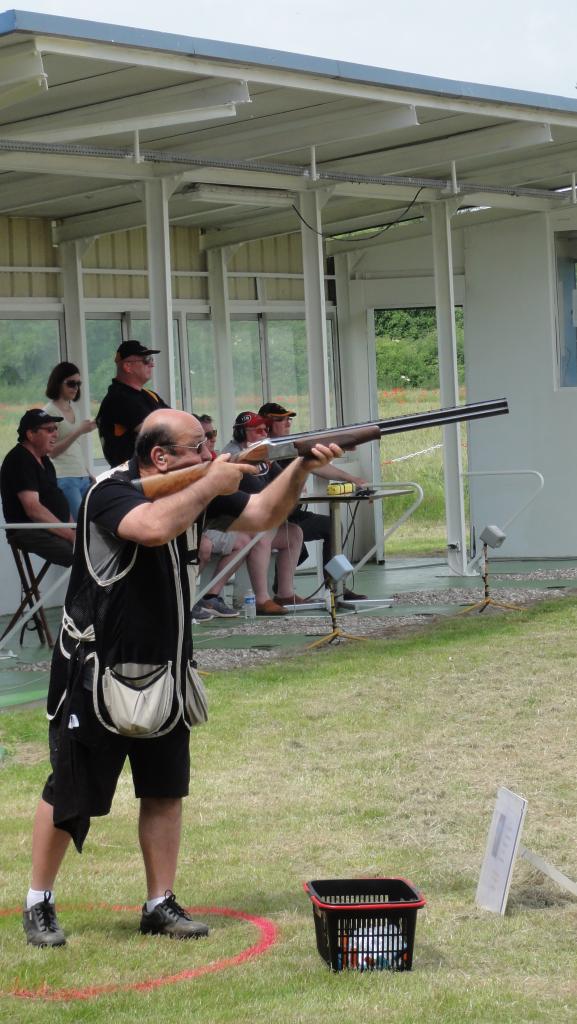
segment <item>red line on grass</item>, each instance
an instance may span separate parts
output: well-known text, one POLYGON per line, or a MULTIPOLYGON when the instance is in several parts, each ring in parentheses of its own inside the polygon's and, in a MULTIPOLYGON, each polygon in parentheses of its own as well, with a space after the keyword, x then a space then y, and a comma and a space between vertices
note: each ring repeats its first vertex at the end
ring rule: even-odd
MULTIPOLYGON (((249 914, 238 910, 213 906, 186 908, 194 915, 212 914, 246 921, 256 927, 260 934, 258 941, 234 956, 221 958, 208 964, 180 972, 176 974, 147 979, 139 982, 87 986, 83 988, 51 989, 46 982, 36 990, 14 988, 10 992, 0 993, 24 999, 41 999, 47 1001, 66 1001, 87 1000, 106 994, 122 991, 151 991, 163 986, 193 979, 239 965, 250 959, 260 955, 277 941, 278 930, 275 924, 266 918, 249 914)), ((82 908, 90 910, 97 908, 111 909, 115 911, 140 911, 140 906, 92 904, 82 908)), ((0 910, 0 917, 18 914, 21 910, 0 910)))

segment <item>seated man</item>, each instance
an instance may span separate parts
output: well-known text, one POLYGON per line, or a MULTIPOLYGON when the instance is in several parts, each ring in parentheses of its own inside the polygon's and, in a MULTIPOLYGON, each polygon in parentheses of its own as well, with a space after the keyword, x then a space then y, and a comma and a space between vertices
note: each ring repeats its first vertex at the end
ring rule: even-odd
MULTIPOLYGON (((239 551, 247 545, 250 540, 250 535, 211 529, 205 529, 202 534, 198 552, 198 575, 199 577, 213 555, 221 555, 213 577, 218 576, 234 558, 239 551)), ((234 573, 239 563, 236 563, 228 574, 224 575, 201 600, 195 603, 192 608, 192 618, 197 622, 205 622, 217 617, 238 617, 239 613, 227 605, 221 596, 223 588, 234 573)), ((217 458, 216 445, 217 430, 213 425, 212 417, 207 414, 201 414, 198 419, 204 431, 206 444, 205 449, 213 462, 217 458)))
POLYGON ((46 523, 46 529, 16 529, 7 531, 7 539, 16 542, 19 548, 38 555, 51 563, 67 567, 72 564, 75 530, 68 528, 54 528, 49 524, 70 521, 69 507, 65 495, 58 487, 56 473, 49 456, 57 440, 57 424, 63 418, 51 415, 42 409, 30 409, 21 418, 18 429, 18 443, 7 454, 0 470, 0 486, 5 523, 46 523))
MULTIPOLYGON (((303 505, 299 505, 289 517, 290 522, 297 523, 303 533, 304 545, 308 541, 321 540, 323 544, 323 567, 332 558, 330 522, 330 516, 308 511, 303 505)), ((259 410, 259 415, 264 418, 270 438, 285 437, 291 433, 291 421, 297 414, 276 402, 267 402, 259 410)), ((330 466, 314 471, 314 475, 322 478, 353 483, 357 486, 365 486, 367 482, 332 464, 330 466)), ((343 595, 346 600, 362 599, 363 595, 359 595, 345 588, 343 595)), ((307 559, 305 546, 298 563, 307 559)))
MULTIPOLYGON (((305 603, 294 592, 294 575, 302 547, 302 532, 299 526, 287 520, 274 531, 269 531, 254 547, 246 559, 256 600, 257 615, 277 615, 286 614, 285 605, 305 603), (278 593, 273 601, 268 590, 268 570, 272 549, 278 551, 276 568, 278 593)), ((238 415, 233 426, 233 439, 223 448, 223 453, 238 454, 250 444, 267 436, 265 421, 256 413, 247 411, 238 415)), ((241 489, 248 493, 259 493, 281 473, 281 467, 276 463, 271 463, 267 471, 256 475, 242 477, 241 489)))

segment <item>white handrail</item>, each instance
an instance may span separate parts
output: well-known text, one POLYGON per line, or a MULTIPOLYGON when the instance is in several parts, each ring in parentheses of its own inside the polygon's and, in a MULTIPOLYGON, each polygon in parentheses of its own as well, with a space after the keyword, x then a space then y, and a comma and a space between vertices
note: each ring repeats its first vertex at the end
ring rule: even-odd
MULTIPOLYGON (((412 504, 407 508, 383 534, 383 543, 408 520, 422 503, 424 496, 424 492, 420 484, 413 481, 388 481, 390 482, 380 483, 376 486, 381 489, 387 489, 394 490, 400 488, 411 488, 417 496, 412 504)), ((375 544, 360 560, 354 567, 355 574, 374 555, 377 550, 377 546, 375 544)))

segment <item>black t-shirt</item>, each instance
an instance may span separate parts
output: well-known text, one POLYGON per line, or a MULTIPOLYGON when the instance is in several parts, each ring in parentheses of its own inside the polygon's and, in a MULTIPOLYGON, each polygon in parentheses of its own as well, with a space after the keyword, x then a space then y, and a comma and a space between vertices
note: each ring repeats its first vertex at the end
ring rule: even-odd
MULTIPOLYGON (((175 665, 178 678, 192 653, 192 637, 189 623, 190 597, 188 578, 189 549, 187 531, 166 544, 150 547, 121 539, 117 533, 120 522, 132 509, 150 500, 130 483, 138 474, 136 460, 131 460, 127 470, 118 471, 101 481, 90 492, 79 513, 77 542, 65 604, 66 612, 82 635, 91 624, 95 632, 95 647, 101 665, 137 661, 144 664, 160 664, 170 661, 175 665)), ((201 518, 217 528, 226 529, 242 512, 249 500, 249 495, 238 493, 215 498, 201 518)), ((52 716, 60 702, 67 681, 57 643, 49 689, 48 710, 52 716)), ((64 647, 70 648, 70 637, 64 637, 64 647)))
POLYGON ((0 484, 3 510, 6 523, 13 522, 31 522, 17 496, 21 491, 30 491, 38 493, 40 503, 44 506, 61 522, 68 522, 70 513, 65 494, 58 488, 55 469, 48 456, 44 456, 41 465, 33 454, 19 442, 5 457, 0 473, 0 484))
MULTIPOLYGON (((113 477, 103 480, 93 493, 91 501, 91 520, 111 534, 116 534, 118 526, 126 514, 133 508, 151 500, 127 481, 113 477)), ((230 495, 218 496, 212 500, 200 519, 202 527, 226 531, 235 519, 239 517, 247 505, 250 495, 238 491, 230 495)), ((138 474, 136 463, 132 459, 129 464, 129 470, 135 478, 138 474)))
MULTIPOLYGON (((250 494, 259 493, 269 484, 282 472, 282 468, 278 462, 274 461, 269 464, 266 472, 262 472, 257 475, 246 474, 242 477, 240 485, 241 491, 250 494)), ((259 465, 261 469, 265 465, 264 463, 259 465)))
POLYGON ((97 415, 98 428, 105 457, 111 466, 118 466, 133 456, 138 427, 149 414, 157 409, 168 407, 161 397, 147 388, 136 389, 117 380, 113 379, 103 400, 97 415))
MULTIPOLYGON (((89 520, 98 529, 91 531, 90 560, 99 579, 110 579, 122 571, 133 557, 135 544, 117 537, 119 523, 132 509, 151 500, 129 482, 138 477, 138 467, 135 459, 130 459, 127 472, 115 473, 101 481, 92 491, 89 506, 89 520)), ((216 496, 197 522, 200 530, 209 527, 225 531, 240 516, 249 500, 249 495, 238 492, 231 495, 216 496)), ((160 548, 139 546, 139 555, 132 571, 134 577, 141 577, 141 583, 134 586, 134 594, 149 592, 152 575, 151 564, 157 562, 160 548)), ((75 592, 81 587, 85 566, 84 558, 77 552, 72 569, 70 581, 70 591, 75 592)), ((187 540, 185 532, 177 540, 183 566, 187 563, 187 540)))

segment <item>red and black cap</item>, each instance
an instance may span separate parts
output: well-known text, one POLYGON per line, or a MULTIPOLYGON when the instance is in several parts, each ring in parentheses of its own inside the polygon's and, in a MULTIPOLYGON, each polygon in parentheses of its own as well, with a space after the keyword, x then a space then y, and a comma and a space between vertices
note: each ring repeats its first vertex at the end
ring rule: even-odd
POLYGON ((236 418, 234 425, 236 427, 251 428, 263 426, 266 426, 265 419, 257 413, 252 411, 243 411, 236 418))

